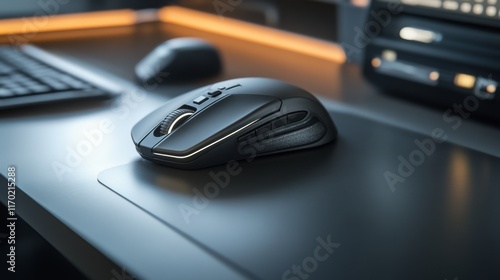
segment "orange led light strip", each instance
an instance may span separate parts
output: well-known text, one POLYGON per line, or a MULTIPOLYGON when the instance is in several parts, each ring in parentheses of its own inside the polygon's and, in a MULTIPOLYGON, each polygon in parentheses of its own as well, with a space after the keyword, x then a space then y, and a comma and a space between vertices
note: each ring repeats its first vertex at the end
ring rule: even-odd
POLYGON ((40 15, 18 19, 12 19, 0 20, 0 36, 4 35, 19 34, 31 34, 41 32, 70 30, 109 27, 132 25, 136 23, 136 13, 132 10, 115 10, 111 11, 105 11, 84 13, 57 15, 40 15))
POLYGON ((270 28, 237 20, 226 18, 220 18, 219 16, 174 6, 161 8, 159 11, 159 19, 164 22, 183 26, 235 38, 253 42, 308 55, 340 63, 344 63, 347 59, 343 50, 339 45, 333 43, 270 28))

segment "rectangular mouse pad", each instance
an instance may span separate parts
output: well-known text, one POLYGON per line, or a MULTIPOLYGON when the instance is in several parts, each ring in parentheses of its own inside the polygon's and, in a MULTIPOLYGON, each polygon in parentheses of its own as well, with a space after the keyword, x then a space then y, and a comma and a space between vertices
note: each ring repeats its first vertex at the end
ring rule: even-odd
POLYGON ((313 149, 270 156, 199 170, 181 170, 160 166, 139 158, 132 163, 103 171, 98 177, 99 182, 198 244, 202 250, 207 250, 250 275, 265 279, 402 279, 500 279, 500 198, 500 159, 431 137, 343 113, 331 113, 339 131, 338 139, 332 144, 313 149))

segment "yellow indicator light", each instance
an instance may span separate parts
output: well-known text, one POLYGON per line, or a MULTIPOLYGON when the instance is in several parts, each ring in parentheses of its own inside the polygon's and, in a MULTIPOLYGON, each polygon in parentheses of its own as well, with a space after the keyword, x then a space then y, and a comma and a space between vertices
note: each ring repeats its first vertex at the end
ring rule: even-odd
POLYGON ((487 92, 491 94, 492 94, 496 92, 497 88, 495 85, 491 84, 486 87, 486 92, 487 92))
POLYGON ((440 76, 439 72, 435 71, 431 71, 433 72, 430 72, 429 77, 432 81, 436 81, 438 80, 440 76))
POLYGON ((371 61, 371 65, 375 68, 376 68, 380 67, 382 63, 380 59, 378 58, 373 58, 371 61))
POLYGON ((476 77, 466 74, 457 74, 455 77, 454 82, 456 86, 468 89, 472 89, 474 86, 476 81, 476 77))

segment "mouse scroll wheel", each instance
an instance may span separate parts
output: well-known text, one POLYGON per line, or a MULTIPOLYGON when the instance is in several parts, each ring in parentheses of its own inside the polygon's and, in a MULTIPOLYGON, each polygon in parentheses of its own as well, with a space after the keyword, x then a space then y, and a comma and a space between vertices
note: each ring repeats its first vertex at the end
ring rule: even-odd
POLYGON ((159 130, 160 134, 165 135, 171 133, 174 129, 178 127, 187 120, 190 116, 194 114, 194 111, 189 109, 177 109, 169 114, 162 122, 160 125, 159 130))

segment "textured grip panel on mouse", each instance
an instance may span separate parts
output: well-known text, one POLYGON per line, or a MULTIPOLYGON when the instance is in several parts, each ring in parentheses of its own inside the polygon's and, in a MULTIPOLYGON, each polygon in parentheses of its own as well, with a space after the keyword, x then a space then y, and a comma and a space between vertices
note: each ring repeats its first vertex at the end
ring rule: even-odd
POLYGON ((262 140, 260 144, 264 147, 258 151, 258 154, 263 154, 271 152, 283 150, 306 145, 314 143, 320 140, 324 136, 326 132, 326 127, 319 121, 314 124, 310 126, 291 132, 287 134, 262 140))
POLYGON ((307 121, 287 126, 271 131, 259 136, 259 135, 243 144, 245 146, 255 146, 258 155, 266 154, 278 151, 290 149, 315 143, 323 138, 327 131, 325 125, 315 117, 308 120, 307 121))

